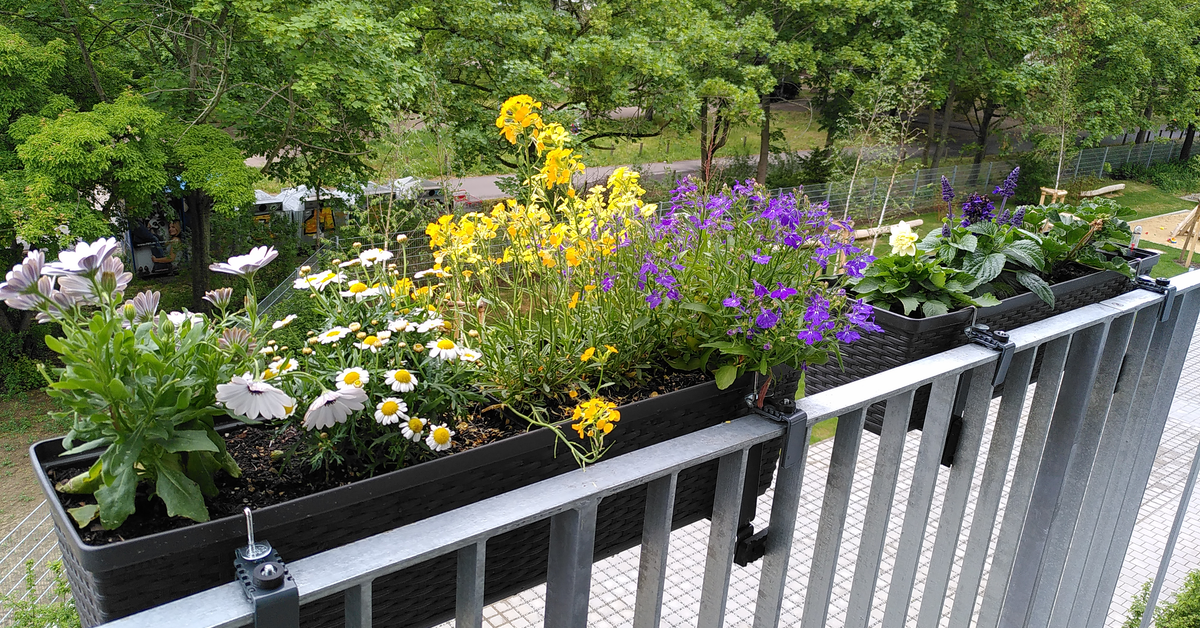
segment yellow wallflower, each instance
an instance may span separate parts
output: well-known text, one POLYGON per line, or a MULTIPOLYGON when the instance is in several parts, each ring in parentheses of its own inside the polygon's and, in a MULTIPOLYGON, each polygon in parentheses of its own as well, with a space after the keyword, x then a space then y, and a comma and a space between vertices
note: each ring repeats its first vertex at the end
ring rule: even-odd
POLYGON ((572 267, 579 265, 582 261, 579 255, 579 250, 574 247, 570 247, 565 250, 564 254, 568 265, 572 267))
POLYGON ((540 115, 534 110, 542 108, 542 103, 533 100, 530 96, 522 94, 508 98, 501 107, 500 113, 495 122, 496 126, 504 137, 512 144, 516 144, 516 136, 519 131, 532 126, 539 130, 543 125, 540 115))
POLYGON ((580 296, 580 292, 576 291, 572 296, 568 305, 568 309, 573 309, 577 306, 580 296))
POLYGON ((594 355, 596 351, 595 347, 590 347, 586 350, 585 350, 581 356, 581 361, 586 362, 590 360, 594 355))

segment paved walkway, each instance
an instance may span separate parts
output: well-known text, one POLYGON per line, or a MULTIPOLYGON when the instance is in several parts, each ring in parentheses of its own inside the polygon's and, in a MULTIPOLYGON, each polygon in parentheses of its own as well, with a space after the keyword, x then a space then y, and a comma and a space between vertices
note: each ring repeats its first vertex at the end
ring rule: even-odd
MULTIPOLYGON (((1125 620, 1130 601, 1143 584, 1156 574, 1193 456, 1200 441, 1200 329, 1194 336, 1166 427, 1106 625, 1115 628, 1125 620)), ((832 438, 811 447, 799 515, 780 627, 799 627, 806 584, 833 442, 832 438)), ((699 610, 698 575, 703 573, 709 527, 706 520, 674 532, 671 540, 662 625, 670 627, 695 626, 699 610)), ((596 564, 593 573, 589 626, 595 628, 626 626, 632 623, 639 555, 636 548, 596 564)), ((870 433, 864 433, 835 581, 828 626, 841 626, 847 606, 858 540, 861 533, 878 438, 870 433)), ((906 441, 906 466, 901 471, 874 606, 873 626, 882 619, 883 606, 898 545, 899 530, 919 439, 914 431, 906 441)), ((485 624, 492 627, 520 628, 542 626, 546 587, 541 586, 484 608, 485 624)), ((1163 600, 1181 585, 1188 571, 1200 568, 1200 497, 1194 496, 1165 582, 1163 600)), ((746 628, 752 624, 760 565, 756 563, 747 568, 734 567, 725 626, 746 628)), ((930 515, 926 539, 933 539, 949 474, 944 468, 930 515)), ((930 541, 925 543, 915 591, 921 591, 932 550, 930 541)), ((982 469, 977 468, 973 493, 963 526, 965 530, 972 516, 982 469)), ((770 492, 760 500, 758 528, 764 523, 762 515, 769 512, 770 492)), ((952 598, 960 566, 955 564, 947 597, 952 598)), ((910 609, 910 624, 915 624, 919 603, 915 599, 910 609)), ((980 451, 987 451, 991 431, 985 435, 980 451)), ((948 626, 949 602, 941 625, 948 626)), ((1003 517, 1003 503, 997 521, 1003 517)))

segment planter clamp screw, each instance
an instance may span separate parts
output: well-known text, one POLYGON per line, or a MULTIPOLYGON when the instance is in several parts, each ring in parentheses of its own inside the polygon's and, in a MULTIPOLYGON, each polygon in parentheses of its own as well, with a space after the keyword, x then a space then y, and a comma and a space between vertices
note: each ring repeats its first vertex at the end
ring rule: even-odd
POLYGON ((1177 288, 1171 284, 1170 280, 1166 278, 1160 278, 1154 279, 1145 275, 1136 278, 1136 287, 1165 295, 1159 314, 1159 321, 1162 322, 1169 320, 1177 288))
POLYGON ((991 330, 988 326, 981 324, 975 324, 963 330, 972 342, 981 346, 995 350, 1001 353, 992 383, 993 388, 1003 384, 1016 346, 1011 340, 1008 333, 1002 330, 991 330))
POLYGON ((265 541, 255 541, 252 513, 248 507, 243 510, 247 527, 247 546, 236 549, 234 565, 237 581, 241 584, 244 594, 254 607, 254 628, 299 628, 299 602, 298 589, 286 565, 278 553, 265 541))

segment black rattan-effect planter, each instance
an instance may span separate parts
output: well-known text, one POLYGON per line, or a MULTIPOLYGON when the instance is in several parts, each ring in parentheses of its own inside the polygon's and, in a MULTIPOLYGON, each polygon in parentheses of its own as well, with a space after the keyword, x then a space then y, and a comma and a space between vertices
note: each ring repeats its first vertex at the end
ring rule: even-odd
MULTIPOLYGON (((292 561, 576 469, 574 459, 562 450, 555 458, 553 435, 547 430, 537 430, 456 454, 258 510, 254 515, 258 536, 270 542, 286 560, 292 561)), ((34 469, 50 504, 65 568, 85 628, 233 581, 233 552, 245 539, 243 518, 235 516, 102 546, 84 546, 73 522, 60 503, 44 469, 94 460, 95 454, 61 458, 61 441, 42 441, 30 447, 34 469)), ((722 392, 711 382, 624 406, 609 458, 724 422, 746 412, 744 400, 752 385, 747 376, 722 392)), ((429 626, 450 618, 454 614, 456 561, 453 553, 373 581, 373 618, 378 626, 429 626)), ((549 520, 544 521, 489 539, 485 594, 490 603, 544 581, 549 542, 549 520)), ((598 508, 595 554, 598 560, 639 544, 644 520, 645 486, 606 497, 598 508)), ((717 467, 715 461, 680 473, 674 515, 675 528, 711 516, 717 467)), ((334 596, 303 606, 301 624, 306 628, 344 625, 342 597, 334 596)), ((742 518, 752 517, 753 497, 768 488, 778 455, 778 442, 764 445, 756 469, 758 491, 749 490, 742 518)))
MULTIPOLYGON (((970 343, 963 330, 974 321, 994 329, 1010 330, 1114 297, 1134 289, 1133 281, 1114 271, 1100 271, 1051 286, 1056 304, 1053 309, 1031 292, 1004 299, 997 307, 969 308, 933 317, 916 319, 885 310, 874 309, 875 322, 885 329, 883 333, 866 334, 858 341, 842 347, 842 368, 835 361, 809 367, 806 374, 806 392, 810 394, 820 392, 970 343)), ((931 387, 927 385, 917 390, 909 425, 910 430, 922 427, 931 387)), ((1131 264, 1137 274, 1146 274, 1158 262, 1159 252, 1132 248, 1131 264)), ((883 404, 874 404, 867 412, 865 428, 877 434, 881 433, 884 410, 883 404)), ((1032 376, 1035 382, 1040 356, 1032 376)))

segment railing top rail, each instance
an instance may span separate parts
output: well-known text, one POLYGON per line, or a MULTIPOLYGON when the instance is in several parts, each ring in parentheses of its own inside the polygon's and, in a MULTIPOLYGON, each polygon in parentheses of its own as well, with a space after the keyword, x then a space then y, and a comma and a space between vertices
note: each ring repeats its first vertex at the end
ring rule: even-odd
MULTIPOLYGON (((997 355, 995 351, 974 345, 966 345, 875 375, 861 379, 803 399, 797 405, 807 413, 810 426, 832 418, 849 410, 866 407, 895 395, 899 392, 915 389, 943 375, 964 372, 995 359, 997 355)), ((1135 290, 1104 302, 1087 306, 1010 331, 1010 340, 1016 344, 1016 352, 1040 345, 1083 328, 1109 321, 1120 315, 1133 312, 1163 299, 1162 295, 1144 290, 1135 290)), ((1177 276, 1172 282, 1181 293, 1194 289, 1200 284, 1200 271, 1177 276)))
MULTIPOLYGON (((760 416, 752 415, 645 448, 438 515, 287 564, 299 588, 301 603, 321 598, 539 520, 638 485, 781 436, 785 425, 760 416)), ((170 625, 176 628, 220 628, 244 625, 253 619, 253 609, 237 583, 227 584, 104 625, 108 628, 127 628, 170 625)))

